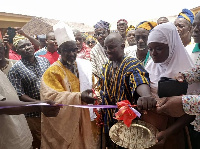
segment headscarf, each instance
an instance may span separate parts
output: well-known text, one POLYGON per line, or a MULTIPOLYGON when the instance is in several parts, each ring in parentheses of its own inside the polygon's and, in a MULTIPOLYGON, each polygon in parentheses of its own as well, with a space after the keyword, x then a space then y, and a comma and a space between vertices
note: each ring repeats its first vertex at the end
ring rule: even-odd
POLYGON ((87 32, 82 34, 83 38, 87 39, 87 38, 89 35, 87 32))
POLYGON ((20 40, 28 39, 24 36, 19 34, 16 34, 14 38, 13 39, 13 45, 16 47, 20 40))
POLYGON ((192 24, 194 20, 195 15, 194 12, 190 11, 192 10, 187 9, 183 9, 181 13, 179 13, 178 18, 183 18, 187 20, 192 24))
POLYGON ((150 76, 151 83, 151 87, 156 88, 161 77, 166 77, 173 78, 180 72, 182 72, 191 68, 195 66, 194 65, 188 53, 184 47, 181 41, 180 37, 174 24, 170 22, 166 23, 164 23, 157 26, 149 33, 147 44, 148 44, 152 42, 156 42, 161 43, 168 44, 169 48, 169 55, 167 59, 164 62, 160 63, 154 63, 152 59, 149 62, 146 67, 146 70, 149 72, 150 76))
POLYGON ((128 25, 128 21, 124 19, 121 19, 117 21, 117 25, 120 21, 122 21, 126 23, 126 25, 128 25))
POLYGON ((94 25, 95 30, 96 29, 101 28, 105 28, 103 29, 109 30, 110 28, 110 24, 108 22, 100 20, 100 21, 95 24, 97 25, 94 25))
POLYGON ((87 40, 91 38, 92 39, 95 41, 96 41, 98 40, 91 35, 88 35, 86 39, 87 40))
POLYGON ((143 28, 149 31, 151 31, 156 25, 157 27, 157 23, 156 22, 142 21, 144 22, 140 22, 136 27, 136 29, 141 28, 143 28))
POLYGON ((132 25, 131 25, 127 28, 126 33, 127 35, 128 31, 133 30, 136 28, 132 25))

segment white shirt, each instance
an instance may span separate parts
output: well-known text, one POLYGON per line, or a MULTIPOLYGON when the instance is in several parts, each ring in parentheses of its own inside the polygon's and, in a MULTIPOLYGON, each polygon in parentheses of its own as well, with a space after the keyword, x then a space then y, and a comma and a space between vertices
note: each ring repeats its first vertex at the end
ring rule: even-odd
MULTIPOLYGON (((32 136, 27 123, 24 115, 23 114, 19 115, 9 115, 4 114, 0 115, 0 149, 27 149, 31 148, 32 144, 32 136)), ((9 81, 6 76, 1 70, 0 73, 0 100, 4 99, 5 97, 7 101, 15 100, 19 100, 15 90, 14 88, 9 81)), ((2 101, 0 101, 0 102, 4 102, 2 101)))
POLYGON ((130 56, 134 58, 137 58, 136 54, 137 50, 137 46, 135 44, 134 46, 130 46, 124 49, 124 52, 125 56, 130 56))

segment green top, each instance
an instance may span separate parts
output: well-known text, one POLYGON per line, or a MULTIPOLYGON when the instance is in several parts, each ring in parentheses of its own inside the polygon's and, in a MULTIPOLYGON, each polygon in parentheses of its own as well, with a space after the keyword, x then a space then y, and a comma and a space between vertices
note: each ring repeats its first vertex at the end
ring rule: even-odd
POLYGON ((192 52, 192 53, 199 52, 200 52, 200 43, 196 43, 194 48, 192 52))
POLYGON ((143 66, 146 66, 147 62, 151 59, 149 50, 146 55, 146 57, 143 63, 143 66))

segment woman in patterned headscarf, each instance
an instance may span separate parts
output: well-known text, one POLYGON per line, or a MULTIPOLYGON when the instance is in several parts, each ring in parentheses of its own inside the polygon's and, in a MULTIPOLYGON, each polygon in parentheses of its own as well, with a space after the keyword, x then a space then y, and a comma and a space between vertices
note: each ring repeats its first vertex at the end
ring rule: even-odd
POLYGON ((127 57, 128 55, 133 57, 136 58, 135 51, 136 47, 135 34, 135 27, 132 25, 131 25, 127 28, 126 33, 126 38, 129 45, 129 46, 124 49, 124 53, 127 57))
POLYGON ((181 38, 182 42, 185 47, 191 42, 192 24, 194 19, 195 14, 190 10, 186 9, 183 9, 181 13, 180 12, 177 18, 174 23, 177 28, 179 34, 181 38))
POLYGON ((135 27, 132 25, 131 25, 127 28, 126 33, 126 35, 127 41, 130 47, 131 46, 132 46, 136 44, 135 37, 135 27))

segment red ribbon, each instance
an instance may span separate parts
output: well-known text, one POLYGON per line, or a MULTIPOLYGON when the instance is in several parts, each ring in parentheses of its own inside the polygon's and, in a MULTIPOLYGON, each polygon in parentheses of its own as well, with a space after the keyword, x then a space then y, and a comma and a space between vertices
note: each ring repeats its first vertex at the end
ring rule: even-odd
POLYGON ((120 102, 117 102, 117 105, 119 110, 116 114, 115 112, 115 119, 119 120, 123 120, 124 124, 128 127, 130 127, 131 124, 133 119, 135 119, 137 116, 131 108, 131 105, 129 101, 128 100, 124 100, 120 102))

